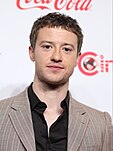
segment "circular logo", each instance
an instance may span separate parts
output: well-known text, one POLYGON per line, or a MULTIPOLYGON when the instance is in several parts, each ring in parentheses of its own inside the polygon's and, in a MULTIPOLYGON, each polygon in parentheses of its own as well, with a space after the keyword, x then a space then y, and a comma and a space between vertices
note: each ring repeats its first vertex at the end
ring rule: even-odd
POLYGON ((93 52, 85 52, 87 53, 83 53, 80 57, 78 65, 79 70, 84 74, 90 76, 92 76, 98 73, 99 71, 97 69, 98 64, 96 58, 97 60, 96 56, 97 58, 97 54, 93 52))
POLYGON ((83 65, 86 70, 91 71, 95 69, 97 65, 97 64, 94 58, 90 57, 87 58, 83 60, 83 65))

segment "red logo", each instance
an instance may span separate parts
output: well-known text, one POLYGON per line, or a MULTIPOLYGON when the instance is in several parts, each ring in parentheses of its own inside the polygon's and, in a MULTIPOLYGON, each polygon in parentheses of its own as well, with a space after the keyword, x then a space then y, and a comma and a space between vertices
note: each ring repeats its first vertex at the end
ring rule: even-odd
POLYGON ((45 9, 51 10, 53 5, 53 9, 57 10, 61 10, 63 9, 67 10, 71 10, 71 9, 83 11, 83 10, 86 11, 90 9, 92 5, 91 4, 92 0, 17 0, 16 3, 17 7, 22 10, 24 10, 36 8, 44 10, 45 9))
POLYGON ((100 56, 93 52, 85 52, 87 53, 83 53, 80 58, 78 65, 79 70, 85 75, 90 76, 96 75, 97 73, 102 72, 109 72, 109 67, 110 63, 113 63, 113 60, 105 60, 104 56, 102 55, 100 55, 100 56))

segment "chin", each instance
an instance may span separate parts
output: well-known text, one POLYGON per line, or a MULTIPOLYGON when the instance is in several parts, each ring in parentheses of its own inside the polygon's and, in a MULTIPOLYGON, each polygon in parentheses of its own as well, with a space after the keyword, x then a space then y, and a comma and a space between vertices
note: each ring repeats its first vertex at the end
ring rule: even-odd
POLYGON ((57 80, 51 80, 45 81, 46 84, 56 86, 64 85, 64 84, 68 83, 68 79, 65 80, 63 79, 59 80, 55 81, 57 80))

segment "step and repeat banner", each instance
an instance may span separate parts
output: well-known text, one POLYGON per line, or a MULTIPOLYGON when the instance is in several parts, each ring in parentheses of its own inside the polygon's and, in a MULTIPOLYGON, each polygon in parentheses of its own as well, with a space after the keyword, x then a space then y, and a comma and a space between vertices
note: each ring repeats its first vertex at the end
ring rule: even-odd
POLYGON ((1 0, 0 3, 0 100, 17 94, 20 92, 33 81, 34 71, 34 64, 30 61, 28 52, 29 42, 29 36, 31 29, 33 23, 39 16, 44 15, 50 12, 58 12, 63 13, 69 15, 77 20, 83 30, 84 37, 84 41, 82 49, 82 54, 78 66, 75 70, 73 75, 70 80, 69 88, 74 98, 80 102, 100 110, 103 111, 107 111, 112 116, 112 82, 113 73, 112 69, 113 65, 112 44, 112 0, 49 0, 1 0))

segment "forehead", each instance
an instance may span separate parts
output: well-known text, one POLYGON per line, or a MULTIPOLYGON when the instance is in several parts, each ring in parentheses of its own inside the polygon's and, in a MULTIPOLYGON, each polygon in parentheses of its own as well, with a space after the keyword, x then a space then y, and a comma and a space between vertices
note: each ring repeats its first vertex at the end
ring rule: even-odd
POLYGON ((48 40, 55 41, 53 40, 57 41, 61 41, 68 42, 76 43, 77 41, 77 35, 74 33, 70 31, 66 31, 68 30, 63 29, 60 27, 51 28, 47 27, 43 27, 45 28, 41 28, 38 32, 38 34, 37 39, 40 40, 48 40))

